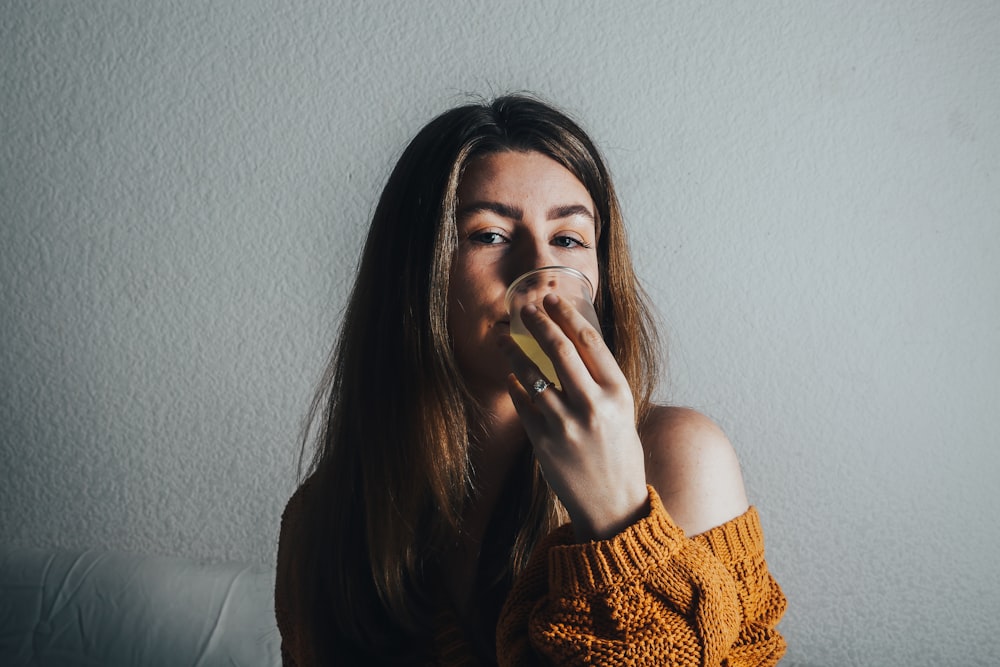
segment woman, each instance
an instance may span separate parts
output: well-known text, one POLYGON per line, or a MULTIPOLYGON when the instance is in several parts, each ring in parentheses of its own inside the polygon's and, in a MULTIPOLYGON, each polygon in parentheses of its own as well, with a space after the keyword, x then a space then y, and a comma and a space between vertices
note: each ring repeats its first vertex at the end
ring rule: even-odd
POLYGON ((607 169, 591 139, 566 115, 531 97, 509 96, 453 109, 430 122, 405 149, 378 202, 325 386, 313 405, 318 447, 308 476, 286 506, 280 537, 275 605, 285 664, 523 665, 528 664, 775 664, 785 647, 775 628, 786 603, 766 569, 758 517, 747 501, 738 462, 727 439, 710 420, 692 411, 651 404, 657 373, 655 333, 630 261, 619 207, 607 169), (503 299, 506 286, 525 270, 563 264, 583 271, 595 286, 600 333, 569 305, 552 297, 521 312, 526 325, 554 362, 563 388, 551 387, 511 339, 503 299))

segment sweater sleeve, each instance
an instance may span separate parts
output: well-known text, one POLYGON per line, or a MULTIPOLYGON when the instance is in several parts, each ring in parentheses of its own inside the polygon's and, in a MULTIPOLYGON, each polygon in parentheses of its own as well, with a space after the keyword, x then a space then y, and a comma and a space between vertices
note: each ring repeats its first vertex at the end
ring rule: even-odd
POLYGON ((500 665, 724 665, 731 667, 776 664, 785 651, 785 642, 775 629, 787 602, 766 567, 759 518, 754 508, 721 526, 689 540, 671 520, 654 489, 649 487, 650 514, 611 539, 573 545, 571 525, 556 530, 538 546, 524 571, 518 577, 504 607, 496 635, 500 665))

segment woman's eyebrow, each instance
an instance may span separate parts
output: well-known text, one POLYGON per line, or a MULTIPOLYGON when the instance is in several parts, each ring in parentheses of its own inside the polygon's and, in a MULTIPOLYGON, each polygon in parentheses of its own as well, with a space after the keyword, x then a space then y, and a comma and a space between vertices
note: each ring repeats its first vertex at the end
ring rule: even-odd
POLYGON ((595 217, 592 211, 584 205, 580 204, 573 204, 553 207, 548 212, 548 219, 552 220, 580 216, 587 218, 591 223, 595 222, 595 217))
POLYGON ((467 204, 460 207, 456 214, 459 219, 477 212, 492 212, 502 217, 514 220, 520 220, 523 216, 523 211, 519 208, 498 202, 488 201, 480 201, 467 204))
MULTIPOLYGON (((511 220, 519 220, 523 218, 523 211, 520 207, 493 201, 476 201, 461 206, 455 215, 460 219, 478 212, 491 212, 511 220)), ((585 218, 592 223, 595 222, 595 217, 590 208, 582 204, 556 205, 547 211, 547 219, 556 220, 581 216, 585 218)))

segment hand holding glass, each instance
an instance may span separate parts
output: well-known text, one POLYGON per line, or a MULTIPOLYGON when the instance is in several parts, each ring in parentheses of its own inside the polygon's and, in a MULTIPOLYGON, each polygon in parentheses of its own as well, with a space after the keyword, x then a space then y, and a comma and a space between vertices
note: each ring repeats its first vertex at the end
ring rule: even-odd
POLYGON ((594 293, 592 284, 583 273, 573 268, 561 266, 551 266, 532 270, 518 277, 508 288, 505 299, 505 304, 510 315, 510 335, 518 345, 549 381, 553 382, 558 389, 562 388, 551 360, 547 357, 521 320, 521 310, 529 303, 543 310, 542 300, 548 293, 554 293, 570 304, 579 312, 600 332, 600 327, 593 304, 594 293))

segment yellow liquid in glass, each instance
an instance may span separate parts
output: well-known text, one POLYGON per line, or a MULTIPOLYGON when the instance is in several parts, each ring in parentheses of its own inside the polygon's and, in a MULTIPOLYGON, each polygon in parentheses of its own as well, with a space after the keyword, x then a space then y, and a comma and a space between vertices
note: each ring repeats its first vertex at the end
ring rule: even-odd
POLYGON ((524 330, 517 331, 521 327, 516 327, 517 323, 511 322, 511 337, 548 380, 554 383, 557 389, 561 389, 561 385, 551 360, 547 357, 533 337, 524 330))

